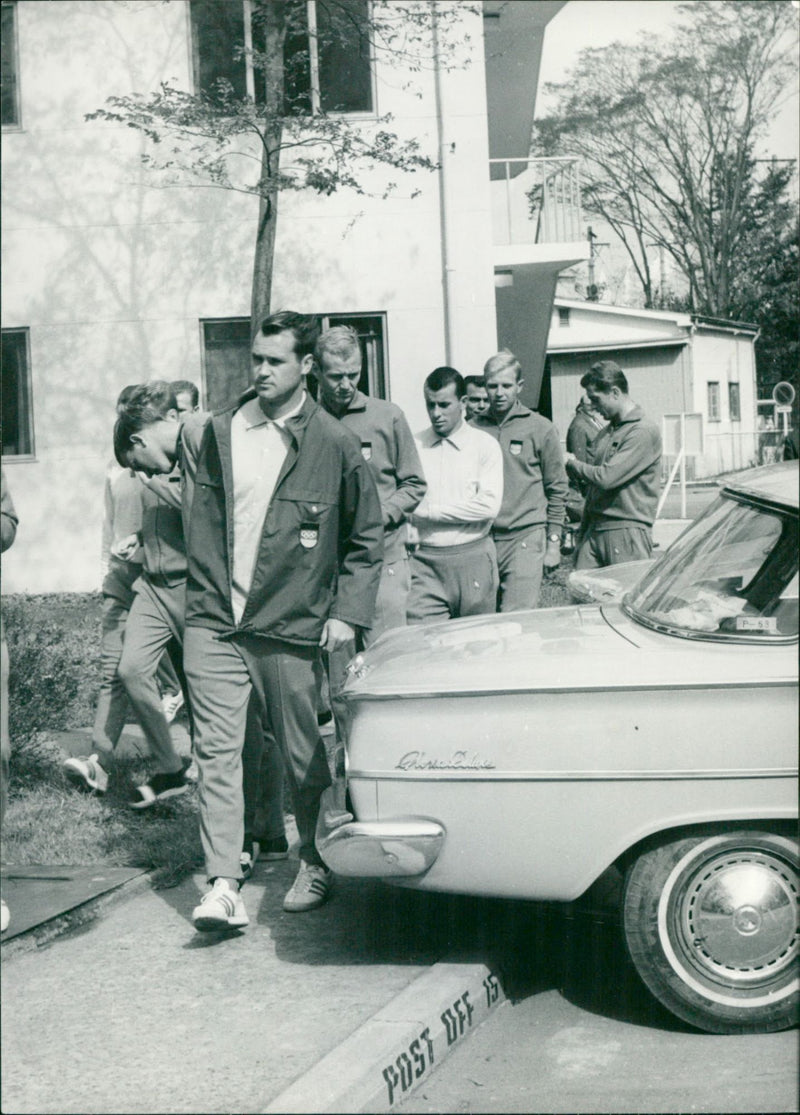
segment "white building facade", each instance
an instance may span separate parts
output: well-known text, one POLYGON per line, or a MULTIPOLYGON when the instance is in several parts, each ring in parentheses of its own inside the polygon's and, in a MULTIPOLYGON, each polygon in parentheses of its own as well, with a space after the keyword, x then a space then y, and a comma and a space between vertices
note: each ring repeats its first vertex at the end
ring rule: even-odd
MULTIPOLYGON (((4 592, 88 591, 98 589, 103 473, 110 455, 115 398, 124 385, 154 378, 192 380, 200 386, 204 405, 216 408, 234 400, 247 375, 251 276, 258 201, 245 195, 185 185, 162 188, 140 158, 147 142, 131 128, 84 119, 113 96, 153 92, 163 80, 188 90, 198 89, 215 19, 221 14, 236 29, 248 27, 250 0, 21 0, 3 3, 3 464, 21 524, 4 569, 4 592)), ((563 4, 558 0, 489 0, 481 6, 461 6, 464 40, 458 66, 425 65, 407 74, 379 57, 368 58, 351 112, 368 128, 386 112, 400 137, 415 137, 439 169, 398 177, 398 191, 387 200, 343 190, 325 198, 308 191, 280 195, 271 307, 320 314, 326 322, 352 321, 364 339, 367 390, 399 403, 415 429, 426 424, 421 383, 433 367, 447 362, 466 374, 478 372, 500 342, 521 351, 540 380, 557 272, 586 255, 581 239, 576 169, 528 159, 540 53, 546 24, 563 4), (518 178, 514 228, 497 213, 509 214, 507 194, 518 178), (533 290, 537 314, 524 309, 533 290)), ((314 75, 324 106, 327 74, 314 75)), ((348 0, 357 16, 369 0, 348 0)))

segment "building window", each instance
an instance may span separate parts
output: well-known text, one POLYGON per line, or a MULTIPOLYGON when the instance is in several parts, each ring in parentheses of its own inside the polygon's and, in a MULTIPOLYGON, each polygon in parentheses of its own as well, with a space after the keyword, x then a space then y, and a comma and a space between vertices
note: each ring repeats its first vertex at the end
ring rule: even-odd
POLYGON ((234 404, 243 391, 250 385, 250 318, 235 318, 233 319, 207 320, 202 322, 205 396, 203 402, 206 409, 214 412, 234 404))
POLYGON ((708 381, 707 387, 708 420, 717 422, 721 421, 721 405, 720 386, 719 382, 708 381))
POLYGON ((740 391, 740 386, 738 382, 729 382, 728 388, 729 392, 729 416, 731 421, 741 421, 741 416, 740 391))
POLYGON ((20 127, 20 114, 18 88, 18 59, 16 25, 16 3, 2 2, 1 25, 2 30, 0 58, 0 102, 1 110, 0 117, 3 127, 20 127))
MULTIPOLYGON (((287 32, 284 45, 285 84, 285 109, 286 114, 320 112, 372 113, 374 102, 370 42, 367 32, 369 13, 368 0, 339 0, 334 4, 312 0, 289 0, 287 6, 287 32)), ((266 101, 261 69, 253 65, 249 51, 263 52, 265 47, 262 6, 252 0, 190 0, 195 88, 213 97, 219 78, 228 81, 237 97, 251 96, 259 105, 266 101)))
POLYGON ((558 321, 559 327, 569 327, 570 323, 570 307, 558 307, 558 321))
MULTIPOLYGON (((234 405, 241 394, 250 386, 251 378, 250 343, 250 318, 232 318, 201 321, 204 365, 205 407, 212 412, 234 405)), ((344 314, 340 315, 319 315, 323 330, 335 325, 347 324, 356 330, 360 339, 364 356, 359 387, 365 394, 381 398, 386 398, 387 375, 385 314, 366 315, 344 314)), ((310 376, 309 389, 312 395, 316 394, 315 380, 310 376)))
POLYGON ((29 350, 29 329, 2 329, 2 450, 3 456, 16 457, 32 457, 34 453, 32 403, 29 350))

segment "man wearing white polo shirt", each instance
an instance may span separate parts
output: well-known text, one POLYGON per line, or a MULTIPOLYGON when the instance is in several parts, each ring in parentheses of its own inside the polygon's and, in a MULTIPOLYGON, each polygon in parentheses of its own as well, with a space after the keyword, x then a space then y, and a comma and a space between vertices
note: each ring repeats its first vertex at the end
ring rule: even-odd
POLYGON ((427 492, 410 519, 419 539, 412 557, 408 623, 413 624, 495 611, 498 582, 497 558, 489 530, 501 506, 503 491, 502 451, 493 437, 465 423, 465 381, 458 371, 445 365, 434 370, 425 380, 424 393, 431 426, 415 437, 427 485, 427 492))

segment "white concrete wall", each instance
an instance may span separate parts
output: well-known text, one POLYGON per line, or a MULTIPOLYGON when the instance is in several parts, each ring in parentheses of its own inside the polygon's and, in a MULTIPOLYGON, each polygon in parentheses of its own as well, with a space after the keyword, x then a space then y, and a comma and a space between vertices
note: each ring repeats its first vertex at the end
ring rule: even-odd
MULTIPOLYGON (((82 591, 98 588, 103 468, 109 457, 114 398, 123 385, 153 377, 201 379, 200 318, 248 316, 256 201, 240 195, 199 188, 158 189, 139 159, 143 141, 129 129, 83 120, 112 94, 151 90, 164 78, 190 86, 189 11, 182 1, 63 0, 57 5, 24 0, 18 4, 22 130, 4 135, 3 326, 30 328, 36 460, 3 462, 21 521, 17 541, 4 560, 3 591, 82 591)), ((426 373, 446 359, 440 195, 442 174, 422 172, 412 176, 394 175, 400 188, 388 202, 344 191, 326 199, 304 193, 281 196, 272 306, 310 312, 387 313, 389 390, 416 428, 426 423, 421 386, 426 373)), ((476 352, 484 359, 496 349, 485 90, 480 16, 470 16, 470 66, 442 75, 443 132, 453 314, 451 361, 466 368, 476 352)), ((399 133, 416 137, 435 160, 440 154, 432 71, 412 75, 378 66, 378 112, 393 112, 399 133)))

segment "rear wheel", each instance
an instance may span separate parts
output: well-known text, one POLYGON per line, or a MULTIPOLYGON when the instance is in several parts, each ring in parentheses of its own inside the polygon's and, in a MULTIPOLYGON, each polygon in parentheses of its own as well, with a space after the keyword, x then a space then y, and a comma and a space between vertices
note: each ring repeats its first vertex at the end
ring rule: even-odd
POLYGON ((765 831, 745 831, 696 835, 660 845, 641 854, 626 874, 623 907, 625 937, 632 960, 648 988, 673 1014, 703 1030, 716 1033, 754 1033, 784 1029, 798 1021, 798 849, 795 841, 765 831))

